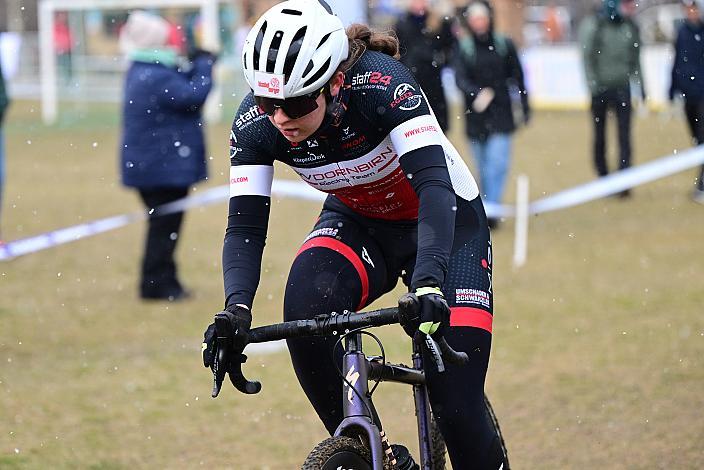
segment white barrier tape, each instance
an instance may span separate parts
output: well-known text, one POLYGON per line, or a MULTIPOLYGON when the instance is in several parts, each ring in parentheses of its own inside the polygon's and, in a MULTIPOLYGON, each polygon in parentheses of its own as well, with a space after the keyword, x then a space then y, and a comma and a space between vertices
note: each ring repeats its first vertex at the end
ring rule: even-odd
POLYGON ((552 211, 585 203, 593 200, 612 195, 645 183, 669 176, 688 169, 704 164, 704 146, 698 146, 673 155, 620 171, 594 181, 562 191, 547 197, 537 200, 530 204, 530 213, 535 214, 552 211))
MULTIPOLYGON (((704 164, 704 146, 699 146, 680 153, 621 171, 600 179, 566 190, 533 202, 529 207, 530 214, 552 211, 581 204, 600 198, 704 164)), ((146 218, 148 214, 143 212, 115 216, 54 231, 0 245, 0 261, 7 260, 23 255, 35 252, 115 229, 146 218)), ((229 197, 227 185, 207 190, 195 195, 156 208, 161 215, 216 203, 229 197)), ((272 187, 272 196, 292 197, 313 201, 324 201, 326 194, 318 191, 300 181, 284 180, 274 180, 272 187)), ((507 217, 516 215, 515 206, 491 203, 485 203, 486 214, 490 217, 507 217)))
MULTIPOLYGON (((53 247, 119 228, 134 222, 147 218, 148 213, 140 211, 134 213, 115 216, 69 227, 14 241, 0 246, 0 261, 8 260, 13 258, 53 247)), ((229 198, 229 186, 224 185, 163 205, 155 209, 161 215, 187 210, 192 208, 206 206, 229 198)), ((323 201, 327 194, 318 191, 300 181, 282 180, 275 180, 272 186, 272 196, 289 197, 295 197, 306 200, 323 201)))

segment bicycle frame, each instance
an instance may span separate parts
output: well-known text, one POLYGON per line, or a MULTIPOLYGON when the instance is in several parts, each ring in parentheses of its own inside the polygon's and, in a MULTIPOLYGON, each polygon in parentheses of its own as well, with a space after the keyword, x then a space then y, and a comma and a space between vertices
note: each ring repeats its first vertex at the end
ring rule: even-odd
MULTIPOLYGON (((409 294, 399 300, 399 308, 387 308, 361 313, 345 311, 341 314, 318 315, 309 320, 297 320, 255 328, 249 331, 249 343, 258 343, 275 340, 315 336, 344 335, 345 347, 342 364, 343 382, 343 419, 333 435, 359 436, 366 435, 372 455, 373 470, 383 470, 382 430, 381 423, 372 403, 368 387, 368 380, 396 382, 412 385, 417 419, 421 464, 423 470, 433 469, 431 446, 430 409, 420 343, 413 342, 413 367, 383 363, 377 360, 367 358, 362 351, 362 329, 399 323, 401 318, 413 320, 419 312, 419 302, 414 295, 409 294)), ((442 337, 435 343, 429 336, 425 344, 441 372, 443 359, 458 365, 466 364, 469 359, 466 353, 453 350, 442 337)), ((243 393, 250 394, 258 393, 262 388, 259 382, 247 380, 240 367, 246 358, 241 351, 230 351, 238 360, 230 363, 228 373, 235 388, 243 393)), ((224 375, 219 376, 215 367, 213 397, 218 395, 224 375)))
POLYGON ((342 405, 344 418, 333 435, 354 437, 362 434, 366 435, 372 455, 372 465, 375 470, 381 470, 383 466, 382 428, 380 420, 369 395, 368 380, 375 380, 402 383, 412 385, 416 412, 420 454, 420 466, 424 470, 433 468, 431 448, 430 423, 430 410, 425 381, 422 357, 418 346, 414 343, 413 354, 413 368, 392 364, 383 364, 378 361, 368 359, 362 352, 362 333, 352 333, 346 337, 345 352, 342 362, 344 375, 342 405))

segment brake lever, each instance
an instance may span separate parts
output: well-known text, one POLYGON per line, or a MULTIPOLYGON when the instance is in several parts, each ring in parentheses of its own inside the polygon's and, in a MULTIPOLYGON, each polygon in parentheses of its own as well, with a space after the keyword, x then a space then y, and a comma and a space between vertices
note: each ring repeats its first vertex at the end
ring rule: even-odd
POLYGON ((229 378, 235 388, 239 391, 246 394, 255 394, 261 391, 261 383, 257 381, 250 381, 245 378, 242 372, 242 364, 246 362, 247 358, 245 354, 240 353, 238 358, 231 362, 231 366, 229 371, 229 378))
POLYGON ((465 352, 460 352, 456 351, 449 345, 444 337, 440 337, 437 341, 437 345, 439 346, 442 356, 447 362, 452 364, 461 366, 469 364, 469 355, 465 352))
POLYGON ((215 315, 216 332, 227 332, 224 336, 217 336, 217 345, 218 349, 213 369, 214 381, 212 395, 213 398, 217 397, 220 392, 226 373, 228 374, 231 382, 236 389, 241 392, 247 394, 257 394, 261 389, 261 384, 256 381, 249 381, 244 376, 241 368, 243 363, 247 360, 247 356, 240 351, 234 351, 233 338, 231 331, 231 325, 226 316, 215 315))

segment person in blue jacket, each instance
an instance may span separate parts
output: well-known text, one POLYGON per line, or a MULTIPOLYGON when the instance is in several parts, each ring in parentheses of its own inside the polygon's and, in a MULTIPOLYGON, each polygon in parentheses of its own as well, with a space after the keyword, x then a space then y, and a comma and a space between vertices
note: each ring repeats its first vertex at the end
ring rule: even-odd
POLYGON ((159 207, 187 196, 190 186, 206 178, 205 146, 201 111, 212 84, 211 75, 215 56, 204 51, 196 51, 187 71, 179 67, 176 51, 167 45, 171 25, 164 18, 142 11, 136 11, 131 14, 120 35, 121 48, 127 53, 131 63, 126 76, 122 114, 121 171, 123 185, 136 188, 150 214, 141 274, 140 294, 143 299, 182 300, 189 294, 178 279, 174 255, 184 212, 165 213, 159 207))
MULTIPOLYGON (((704 41, 704 27, 699 6, 695 0, 681 0, 686 14, 685 20, 679 28, 675 44, 675 58, 672 70, 671 83, 669 94, 670 100, 674 100, 675 94, 680 94, 684 98, 685 110, 690 132, 693 139, 698 145, 704 144, 704 41)), ((704 204, 704 166, 702 166, 693 193, 693 199, 697 202, 704 204)))

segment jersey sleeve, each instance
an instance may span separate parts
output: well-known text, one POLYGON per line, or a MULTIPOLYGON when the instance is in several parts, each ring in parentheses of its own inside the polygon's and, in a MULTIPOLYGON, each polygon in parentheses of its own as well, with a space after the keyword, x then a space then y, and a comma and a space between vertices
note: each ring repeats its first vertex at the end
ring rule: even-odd
POLYGON ((259 111, 250 93, 243 101, 235 116, 230 134, 230 176, 229 180, 230 194, 228 222, 224 240, 222 257, 225 297, 225 305, 243 304, 251 308, 260 278, 262 256, 266 238, 269 218, 271 188, 273 177, 273 153, 272 146, 276 139, 271 130, 275 131, 264 114, 259 111))
POLYGON ((369 121, 377 123, 379 133, 390 135, 393 144, 400 156, 420 148, 435 145, 442 145, 442 131, 420 86, 407 67, 391 57, 381 53, 367 52, 351 72, 352 89, 363 89, 364 93, 357 93, 357 105, 363 112, 369 121))

